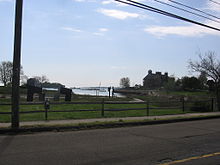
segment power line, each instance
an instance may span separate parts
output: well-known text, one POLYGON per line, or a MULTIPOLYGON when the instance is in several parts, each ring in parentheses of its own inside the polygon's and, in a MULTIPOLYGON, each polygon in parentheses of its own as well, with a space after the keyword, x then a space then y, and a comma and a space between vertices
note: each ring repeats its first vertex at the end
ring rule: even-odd
POLYGON ((208 0, 216 4, 220 5, 220 2, 219 2, 212 0, 208 0))
MULTIPOLYGON (((214 15, 208 13, 196 8, 189 6, 179 2, 172 0, 167 0, 169 1, 176 4, 190 9, 196 11, 207 15, 213 17, 217 19, 220 19, 220 17, 218 17, 214 15)), ((214 1, 210 0, 211 1, 213 2, 214 1)))
POLYGON ((137 2, 136 2, 132 0, 125 0, 129 2, 126 2, 122 0, 115 0, 115 1, 129 5, 140 8, 146 10, 148 10, 154 12, 170 17, 185 21, 185 22, 189 22, 195 24, 208 28, 218 31, 220 31, 220 29, 219 29, 215 27, 210 26, 196 21, 192 20, 189 19, 181 16, 179 16, 175 14, 161 10, 147 5, 137 2))
POLYGON ((200 17, 210 20, 215 22, 220 23, 220 21, 218 21, 214 19, 212 19, 208 17, 204 16, 200 14, 198 14, 194 12, 192 12, 188 10, 182 8, 169 4, 165 2, 163 2, 159 0, 153 0, 164 5, 166 5, 177 9, 183 11, 197 16, 200 17))

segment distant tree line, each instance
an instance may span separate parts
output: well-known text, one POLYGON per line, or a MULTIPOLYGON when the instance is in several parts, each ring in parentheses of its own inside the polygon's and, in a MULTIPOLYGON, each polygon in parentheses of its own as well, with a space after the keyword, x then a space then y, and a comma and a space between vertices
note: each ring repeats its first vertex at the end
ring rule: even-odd
MULTIPOLYGON (((193 91, 204 90, 208 90, 212 92, 215 92, 218 108, 219 112, 220 110, 220 61, 215 54, 215 52, 209 51, 204 54, 200 53, 197 55, 199 55, 199 59, 198 61, 194 61, 190 60, 189 63, 189 67, 191 71, 196 72, 200 74, 198 77, 193 76, 191 77, 185 76, 181 78, 176 80, 174 77, 168 77, 168 79, 162 86, 167 92, 172 91, 193 91)), ((127 76, 126 78, 122 78, 120 81, 120 86, 123 88, 129 88, 130 86, 130 80, 127 76)), ((132 88, 138 89, 142 89, 144 87, 142 86, 137 84, 132 88)))
POLYGON ((59 83, 53 83, 49 82, 49 80, 46 75, 41 75, 43 76, 34 76, 32 79, 31 77, 32 81, 35 81, 39 84, 41 84, 42 88, 58 88, 65 87, 63 84, 59 83))
MULTIPOLYGON (((193 76, 191 77, 185 76, 181 78, 177 79, 171 76, 172 77, 168 77, 168 81, 166 82, 162 85, 162 89, 164 89, 168 91, 191 91, 202 90, 206 90, 210 89, 213 90, 213 88, 211 88, 210 80, 208 80, 207 75, 203 72, 197 77, 193 76)), ((127 77, 125 77, 120 79, 120 87, 123 88, 130 88, 130 79, 127 77)), ((139 89, 144 87, 141 85, 136 84, 133 88, 139 89)))
POLYGON ((175 80, 175 78, 173 77, 169 77, 168 80, 164 85, 165 90, 170 91, 192 91, 201 90, 205 90, 209 89, 209 86, 207 77, 204 72, 199 75, 199 77, 192 76, 192 77, 185 76, 179 79, 175 80))
MULTIPOLYGON (((0 64, 0 82, 6 87, 10 87, 12 85, 13 67, 13 63, 9 61, 2 61, 0 64)), ((47 88, 56 88, 65 87, 65 86, 59 83, 51 83, 47 77, 48 76, 43 75, 41 76, 34 76, 33 78, 37 81, 42 84, 42 87, 47 88)), ((27 81, 29 78, 29 77, 25 75, 23 71, 23 67, 21 65, 21 72, 20 70, 21 75, 20 76, 21 86, 25 87, 27 85, 27 81)))

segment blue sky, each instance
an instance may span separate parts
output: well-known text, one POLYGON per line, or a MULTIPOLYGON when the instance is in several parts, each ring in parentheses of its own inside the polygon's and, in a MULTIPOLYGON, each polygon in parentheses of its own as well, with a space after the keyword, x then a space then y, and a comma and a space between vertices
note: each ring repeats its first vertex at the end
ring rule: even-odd
MULTIPOLYGON (((69 87, 80 86, 98 86, 100 82, 104 86, 119 86, 119 80, 123 77, 129 77, 131 81, 131 85, 138 84, 142 84, 142 80, 150 68, 154 72, 159 71, 168 73, 177 77, 181 77, 185 75, 190 75, 187 66, 188 59, 194 60, 198 59, 198 52, 204 53, 208 51, 215 51, 217 55, 220 54, 220 32, 209 29, 146 11, 130 6, 122 5, 111 0, 24 0, 23 30, 22 53, 22 64, 24 72, 28 77, 46 75, 51 82, 59 82, 64 84, 69 87)), ((0 0, 0 61, 12 61, 13 55, 14 7, 15 9, 15 0, 0 0)), ((220 17, 220 6, 207 0, 177 0, 177 1, 200 9, 220 17)), ((190 18, 220 28, 220 24, 188 14, 158 3, 152 0, 140 0, 140 2, 190 18)))

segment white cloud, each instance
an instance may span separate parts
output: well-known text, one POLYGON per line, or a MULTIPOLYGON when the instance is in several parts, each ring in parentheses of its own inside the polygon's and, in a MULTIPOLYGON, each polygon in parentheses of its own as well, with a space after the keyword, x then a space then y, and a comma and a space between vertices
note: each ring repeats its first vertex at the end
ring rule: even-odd
MULTIPOLYGON (((176 35, 181 36, 192 37, 208 35, 220 35, 220 32, 216 30, 214 30, 204 27, 197 25, 196 25, 190 24, 192 25, 184 26, 153 26, 145 28, 144 31, 151 34, 156 36, 161 37, 169 35, 176 35)), ((209 10, 209 13, 216 13, 212 15, 219 16, 220 16, 220 5, 210 2, 212 1, 207 1, 206 6, 204 9, 209 10)), ((211 21, 204 20, 202 23, 210 26, 215 27, 220 29, 220 24, 215 22, 211 21)))
POLYGON ((94 32, 93 35, 100 36, 104 36, 105 32, 109 31, 110 30, 106 28, 100 28, 99 27, 98 32, 94 32))
POLYGON ((105 28, 99 28, 100 33, 101 32, 106 32, 110 30, 106 28, 105 28))
POLYGON ((119 3, 113 0, 106 0, 101 2, 103 3, 101 4, 105 5, 115 3, 119 3))
POLYGON ((71 27, 62 27, 61 29, 66 31, 77 32, 77 33, 82 32, 82 30, 71 27))
POLYGON ((118 2, 114 0, 106 0, 102 1, 102 3, 103 5, 116 4, 116 6, 126 6, 126 4, 118 2))
POLYGON ((136 13, 132 13, 119 10, 111 9, 98 9, 97 11, 107 16, 112 17, 114 18, 123 20, 129 18, 139 18, 142 16, 136 13))
MULTIPOLYGON (((156 36, 161 37, 168 35, 177 35, 181 36, 192 37, 208 35, 220 35, 220 32, 215 30, 210 29, 196 25, 192 25, 188 26, 154 26, 145 28, 144 31, 156 36)), ((216 28, 216 25, 210 24, 210 26, 215 26, 216 28)))

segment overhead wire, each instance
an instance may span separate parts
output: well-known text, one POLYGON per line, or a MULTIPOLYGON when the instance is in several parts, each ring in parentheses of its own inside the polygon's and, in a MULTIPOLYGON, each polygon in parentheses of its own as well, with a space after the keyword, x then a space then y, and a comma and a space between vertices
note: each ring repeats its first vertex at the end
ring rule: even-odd
POLYGON ((218 21, 214 19, 204 16, 200 14, 198 14, 194 12, 192 12, 188 10, 182 8, 169 4, 165 2, 163 2, 159 0, 154 0, 154 1, 159 3, 165 5, 169 6, 182 11, 195 15, 199 17, 201 17, 215 22, 220 23, 220 21, 218 21))
MULTIPOLYGON (((204 14, 211 17, 218 19, 220 19, 220 17, 213 15, 201 10, 194 7, 192 7, 188 5, 186 5, 182 3, 178 2, 174 0, 167 0, 169 1, 176 4, 190 9, 204 14)), ((209 0, 211 1, 213 0, 209 0)))
POLYGON ((220 2, 219 2, 212 0, 208 0, 216 4, 220 5, 220 2))
POLYGON ((208 28, 218 31, 220 31, 220 29, 215 27, 204 24, 200 22, 195 21, 181 16, 168 12, 160 9, 158 9, 154 7, 131 0, 115 0, 115 1, 126 4, 132 6, 146 10, 158 13, 159 14, 160 14, 170 17, 174 18, 187 22, 195 24, 208 28))

